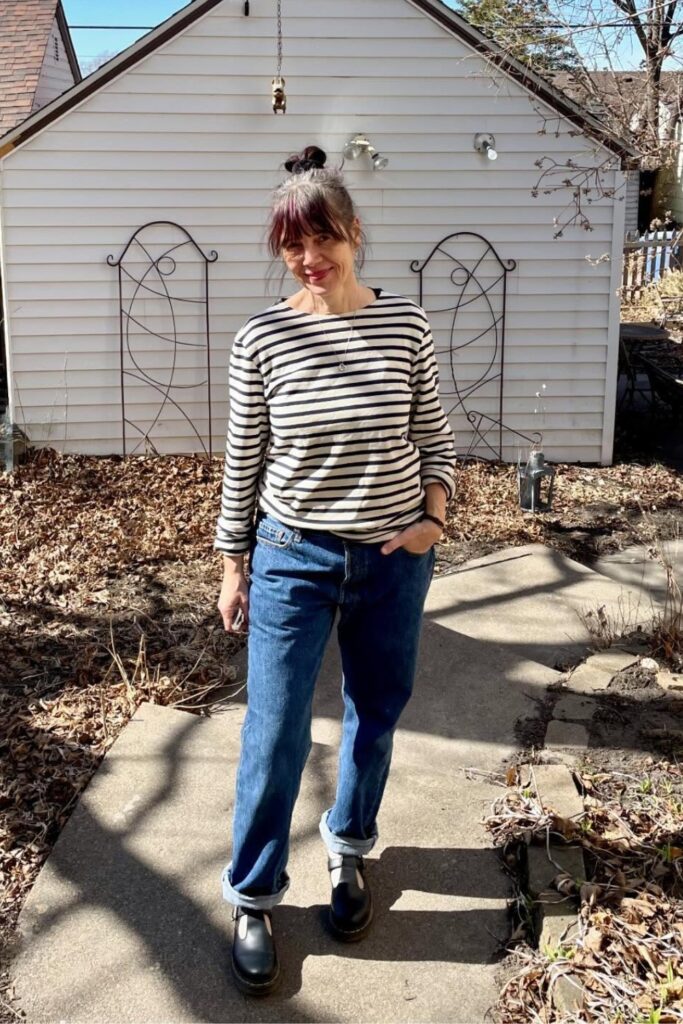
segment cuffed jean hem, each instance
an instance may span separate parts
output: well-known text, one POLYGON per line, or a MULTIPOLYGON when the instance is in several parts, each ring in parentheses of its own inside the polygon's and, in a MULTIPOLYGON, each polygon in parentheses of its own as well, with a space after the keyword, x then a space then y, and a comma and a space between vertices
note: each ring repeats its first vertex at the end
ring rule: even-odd
POLYGON ((334 834, 329 828, 327 822, 328 810, 322 815, 319 825, 319 831, 329 854, 364 856, 372 850, 378 838, 378 832, 376 826, 371 837, 367 839, 355 839, 351 837, 345 837, 334 834))
POLYGON ((269 910, 281 902, 290 884, 289 879, 277 893, 253 897, 242 894, 233 888, 228 878, 231 863, 224 869, 221 880, 224 900, 234 906, 257 910, 269 910))

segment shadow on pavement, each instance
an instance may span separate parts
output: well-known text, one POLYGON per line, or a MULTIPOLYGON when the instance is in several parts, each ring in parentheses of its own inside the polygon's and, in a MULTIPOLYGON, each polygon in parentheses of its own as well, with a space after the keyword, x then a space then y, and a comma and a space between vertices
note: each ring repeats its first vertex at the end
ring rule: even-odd
MULTIPOLYGON (((368 862, 376 905, 375 929, 361 945, 341 946, 325 932, 323 905, 278 907, 276 922, 286 979, 281 994, 265 1002, 254 1003, 235 992, 228 971, 231 929, 228 908, 221 905, 218 880, 223 845, 228 848, 227 792, 233 785, 234 761, 205 743, 198 758, 186 750, 208 722, 196 716, 186 716, 153 751, 136 750, 133 722, 126 731, 125 766, 138 782, 119 778, 121 805, 137 794, 121 821, 105 807, 98 819, 89 800, 81 800, 49 859, 48 872, 60 896, 42 909, 40 878, 25 923, 34 939, 43 935, 43 949, 35 954, 40 961, 71 915, 81 915, 89 930, 72 957, 89 957, 88 965, 75 964, 71 980, 59 977, 59 960, 53 962, 56 984, 68 988, 57 998, 61 1018, 89 1003, 93 985, 110 989, 122 1000, 114 933, 132 934, 140 952, 140 971, 158 971, 188 1021, 315 1021, 303 1003, 287 1003, 300 989, 307 958, 334 956, 374 962, 439 962, 488 964, 505 936, 500 934, 502 881, 491 849, 389 847, 368 862), (189 830, 184 849, 173 849, 174 836, 156 833, 155 814, 171 806, 177 827, 189 830), (225 776, 225 791, 204 792, 195 775, 189 788, 185 773, 202 769, 225 776), (153 766, 153 778, 143 787, 146 757, 153 766), (206 800, 199 809, 187 802, 187 792, 206 800), (150 836, 158 845, 158 857, 150 854, 150 836)), ((516 748, 515 721, 532 714, 556 674, 545 665, 529 660, 526 647, 476 640, 430 619, 425 622, 420 667, 414 696, 402 720, 400 737, 402 769, 439 773, 455 788, 458 768, 469 765, 491 770, 516 748)), ((317 688, 314 713, 329 721, 340 721, 340 657, 332 641, 317 688)), ((316 759, 330 757, 334 741, 315 745, 308 769, 313 804, 329 805, 332 792, 316 759)), ((293 847, 311 841, 317 830, 317 816, 293 837, 293 847)), ((146 1006, 118 1006, 118 1019, 145 1019, 146 1006)), ((106 781, 125 732, 98 773, 106 781)), ((495 615, 495 596, 472 599, 479 614, 489 605, 495 615)), ((136 997, 134 977, 128 987, 131 1001, 136 997)), ((536 594, 550 592, 551 584, 536 588, 536 594)))
MULTIPOLYGON (((77 826, 97 856, 98 872, 84 872, 59 843, 51 857, 51 869, 78 888, 78 898, 60 912, 46 917, 33 930, 34 936, 54 928, 62 917, 88 909, 113 913, 144 945, 140 968, 161 971, 191 1021, 315 1020, 301 1015, 300 1008, 283 1009, 283 1004, 301 990, 304 964, 308 958, 336 956, 374 961, 492 963, 492 945, 502 949, 506 936, 501 933, 501 912, 498 905, 488 913, 480 907, 482 898, 499 899, 500 889, 480 882, 491 877, 494 850, 393 847, 385 849, 378 859, 368 858, 368 878, 373 890, 375 909, 374 929, 361 944, 339 944, 326 930, 327 906, 298 907, 284 904, 275 910, 274 921, 284 976, 281 989, 266 1002, 246 999, 234 989, 229 968, 231 934, 229 908, 225 905, 224 925, 219 926, 167 876, 159 873, 128 850, 118 835, 104 828, 83 809, 77 826), (455 909, 428 911, 401 908, 401 901, 413 891, 450 897, 455 909), (459 897, 465 905, 457 909, 459 897)), ((101 959, 93 949, 93 963, 86 974, 88 990, 95 980, 99 989, 112 983, 117 951, 114 944, 101 959)), ((80 991, 71 985, 70 1003, 74 1010, 88 1005, 92 994, 83 987, 80 991)), ((131 1000, 135 1000, 135 980, 131 978, 131 1000)), ((107 934, 104 930, 99 939, 106 949, 107 934)), ((136 1019, 133 1011, 125 1019, 136 1019)))

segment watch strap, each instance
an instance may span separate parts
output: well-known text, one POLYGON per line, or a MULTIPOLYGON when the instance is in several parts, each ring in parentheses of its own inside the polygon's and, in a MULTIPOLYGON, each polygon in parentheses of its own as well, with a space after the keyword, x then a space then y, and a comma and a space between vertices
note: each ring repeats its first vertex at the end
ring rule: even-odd
POLYGON ((423 519, 426 519, 434 523, 439 526, 443 530, 445 527, 445 523, 440 519, 436 516, 426 512, 424 512, 422 516, 423 519))

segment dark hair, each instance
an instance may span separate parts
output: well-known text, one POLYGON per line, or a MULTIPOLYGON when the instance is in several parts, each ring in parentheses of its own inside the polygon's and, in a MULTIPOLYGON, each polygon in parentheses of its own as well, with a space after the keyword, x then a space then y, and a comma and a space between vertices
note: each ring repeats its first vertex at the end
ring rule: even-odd
POLYGON ((356 208, 339 171, 324 167, 328 156, 317 146, 308 146, 301 153, 290 156, 283 166, 291 173, 273 193, 272 206, 267 239, 269 251, 274 258, 280 255, 283 248, 305 234, 326 234, 336 239, 346 241, 358 247, 358 266, 362 266, 365 241, 362 231, 358 232, 355 222, 357 215, 356 208))
POLYGON ((293 174, 298 174, 309 170, 322 169, 324 166, 327 158, 325 152, 318 147, 314 146, 308 146, 299 154, 295 154, 285 161, 284 166, 287 171, 293 174))

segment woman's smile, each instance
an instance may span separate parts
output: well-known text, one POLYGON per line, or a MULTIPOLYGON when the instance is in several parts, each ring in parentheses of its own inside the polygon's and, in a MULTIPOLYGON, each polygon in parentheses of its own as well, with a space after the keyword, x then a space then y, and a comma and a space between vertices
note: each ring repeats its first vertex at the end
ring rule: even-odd
MULTIPOLYGON (((318 312, 336 312, 363 304, 363 300, 358 301, 359 286, 354 274, 354 246, 347 238, 337 237, 321 232, 293 237, 281 249, 285 264, 295 278, 317 299, 324 298, 327 307, 318 312)), ((354 224, 357 231, 360 227, 354 224)))

